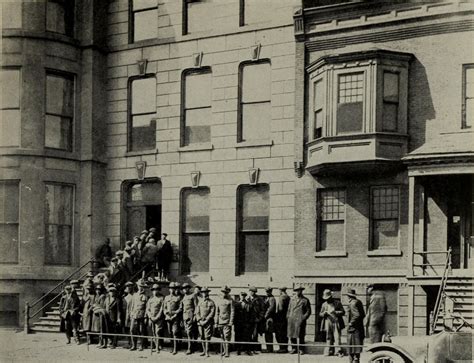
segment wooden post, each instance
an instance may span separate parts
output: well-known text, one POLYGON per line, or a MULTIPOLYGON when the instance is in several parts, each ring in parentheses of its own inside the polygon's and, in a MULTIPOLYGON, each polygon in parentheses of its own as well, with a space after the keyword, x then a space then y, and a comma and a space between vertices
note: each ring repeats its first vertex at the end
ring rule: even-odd
POLYGON ((414 239, 415 217, 415 176, 409 176, 409 183, 408 206, 408 230, 407 253, 407 261, 408 265, 407 276, 412 278, 414 274, 414 269, 413 265, 414 259, 414 239))
POLYGON ((29 332, 29 321, 30 307, 27 301, 25 304, 25 308, 24 325, 24 331, 27 335, 29 332))

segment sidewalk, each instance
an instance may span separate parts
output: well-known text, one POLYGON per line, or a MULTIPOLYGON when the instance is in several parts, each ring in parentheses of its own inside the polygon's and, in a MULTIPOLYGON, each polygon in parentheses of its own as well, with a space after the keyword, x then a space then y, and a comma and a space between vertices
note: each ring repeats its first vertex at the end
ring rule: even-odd
MULTIPOLYGON (((298 362, 298 356, 287 354, 260 354, 253 356, 242 355, 238 357, 234 351, 229 358, 222 358, 214 353, 208 358, 199 356, 199 352, 188 356, 183 351, 174 356, 170 353, 169 348, 157 353, 150 354, 150 350, 138 351, 130 351, 121 347, 114 349, 97 349, 94 345, 90 345, 88 352, 86 343, 77 346, 74 342, 66 346, 64 334, 45 333, 31 334, 27 335, 22 332, 0 330, 0 362, 7 362, 88 362, 144 362, 148 361, 173 362, 213 362, 256 362, 287 363, 298 362)), ((329 363, 342 362, 348 362, 348 357, 341 358, 307 354, 300 357, 300 362, 304 363, 315 362, 329 363)))

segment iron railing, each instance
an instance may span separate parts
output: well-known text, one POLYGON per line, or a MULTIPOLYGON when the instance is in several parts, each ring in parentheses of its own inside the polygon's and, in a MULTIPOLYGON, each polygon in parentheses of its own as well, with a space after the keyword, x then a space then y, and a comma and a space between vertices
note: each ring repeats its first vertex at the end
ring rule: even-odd
POLYGON ((433 311, 433 317, 430 328, 430 334, 433 334, 435 332, 437 323, 441 309, 445 299, 445 290, 448 276, 451 272, 451 249, 450 247, 446 253, 447 255, 442 277, 440 284, 440 287, 438 291, 437 297, 433 311))

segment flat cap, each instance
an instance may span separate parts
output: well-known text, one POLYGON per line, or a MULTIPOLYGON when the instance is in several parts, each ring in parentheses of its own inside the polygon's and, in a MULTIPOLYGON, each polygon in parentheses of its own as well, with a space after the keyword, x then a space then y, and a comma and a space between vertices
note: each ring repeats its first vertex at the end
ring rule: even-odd
POLYGON ((256 292, 258 291, 256 287, 254 286, 250 286, 249 289, 249 291, 256 292))

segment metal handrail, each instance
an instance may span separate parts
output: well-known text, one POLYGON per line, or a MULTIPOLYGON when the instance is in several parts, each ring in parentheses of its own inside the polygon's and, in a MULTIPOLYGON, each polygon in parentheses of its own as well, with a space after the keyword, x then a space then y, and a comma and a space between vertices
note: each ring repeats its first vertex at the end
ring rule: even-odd
POLYGON ((435 305, 434 309, 433 318, 432 324, 430 328, 430 334, 434 333, 439 316, 441 305, 441 301, 443 298, 445 293, 444 291, 446 287, 447 279, 449 273, 451 268, 451 246, 447 252, 447 256, 442 278, 435 305))
POLYGON ((136 278, 140 276, 141 273, 150 265, 154 263, 155 262, 149 262, 141 267, 129 280, 130 281, 134 282, 136 278))

